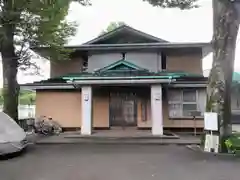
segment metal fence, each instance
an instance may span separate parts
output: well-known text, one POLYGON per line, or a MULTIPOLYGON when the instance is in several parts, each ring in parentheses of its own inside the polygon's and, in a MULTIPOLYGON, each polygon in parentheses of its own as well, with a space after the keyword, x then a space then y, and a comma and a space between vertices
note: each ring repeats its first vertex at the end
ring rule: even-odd
MULTIPOLYGON (((18 110, 19 112, 18 123, 25 131, 29 130, 29 124, 34 120, 35 116, 35 105, 19 105, 18 110)), ((4 110, 3 109, 3 107, 1 104, 0 106, 0 111, 4 110)))
MULTIPOLYGON (((23 119, 34 118, 35 116, 35 105, 19 105, 18 109, 19 113, 19 115, 18 119, 23 119)), ((0 106, 0 111, 4 110, 3 109, 3 107, 1 104, 0 106)))
POLYGON ((24 129, 24 131, 31 131, 33 128, 34 118, 29 118, 31 119, 22 119, 17 121, 19 122, 17 122, 22 129, 24 129))

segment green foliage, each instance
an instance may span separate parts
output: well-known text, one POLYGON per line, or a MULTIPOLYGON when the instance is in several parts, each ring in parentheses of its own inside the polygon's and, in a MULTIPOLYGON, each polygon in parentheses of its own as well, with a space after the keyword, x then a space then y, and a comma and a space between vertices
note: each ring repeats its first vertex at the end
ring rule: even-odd
POLYGON ((233 153, 238 153, 240 149, 240 134, 236 133, 233 134, 228 138, 225 140, 225 146, 227 147, 228 151, 228 152, 233 153))
POLYGON ((174 8, 187 9, 196 8, 199 6, 195 3, 199 0, 144 0, 142 1, 146 1, 148 2, 154 6, 158 6, 164 8, 174 8))
POLYGON ((89 0, 0 0, 0 51, 2 56, 3 74, 3 83, 4 91, 3 95, 4 99, 4 112, 17 121, 18 115, 18 98, 17 100, 19 89, 16 79, 18 67, 19 68, 24 70, 28 68, 34 68, 38 70, 37 64, 31 61, 34 54, 29 48, 32 47, 47 47, 48 52, 47 56, 52 60, 59 60, 68 59, 69 55, 69 50, 66 50, 64 47, 69 37, 74 35, 76 31, 76 24, 73 22, 68 22, 65 18, 68 13, 69 6, 71 2, 78 2, 84 5, 88 4, 89 0))
POLYGON ((20 91, 19 96, 19 104, 24 105, 30 105, 35 104, 36 95, 35 92, 25 90, 21 90, 23 91, 20 91))
POLYGON ((234 152, 233 144, 231 140, 229 139, 228 138, 225 142, 225 144, 229 152, 234 152))
MULTIPOLYGON (((20 90, 19 95, 19 104, 24 105, 31 105, 35 104, 36 94, 35 92, 27 90, 20 90)), ((3 97, 2 90, 0 90, 0 105, 4 104, 3 103, 3 97)))
POLYGON ((84 5, 89 5, 89 0, 65 0, 67 1, 59 0, 10 0, 6 1, 0 1, 0 23, 3 25, 0 29, 0 44, 5 42, 9 40, 7 39, 10 25, 14 35, 14 44, 16 48, 16 54, 19 59, 19 66, 25 68, 29 68, 31 65, 30 61, 31 55, 29 51, 29 47, 33 47, 35 46, 40 47, 44 46, 49 48, 49 52, 48 56, 55 60, 63 59, 67 58, 69 51, 65 50, 63 46, 67 41, 69 37, 75 35, 76 29, 76 24, 73 22, 68 22, 65 18, 68 13, 69 6, 72 1, 78 2, 84 5))
POLYGON ((125 24, 124 22, 120 21, 118 22, 111 22, 106 29, 107 30, 104 30, 99 34, 102 35, 115 29, 125 24))

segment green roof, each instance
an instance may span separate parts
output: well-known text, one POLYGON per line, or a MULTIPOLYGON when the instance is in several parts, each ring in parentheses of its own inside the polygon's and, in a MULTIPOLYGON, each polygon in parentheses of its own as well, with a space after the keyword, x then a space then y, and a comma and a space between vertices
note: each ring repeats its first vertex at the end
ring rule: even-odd
POLYGON ((234 72, 233 75, 233 82, 240 82, 240 73, 238 72, 234 72))
POLYGON ((113 79, 167 79, 182 78, 186 77, 187 78, 205 78, 201 75, 193 74, 181 72, 166 72, 168 71, 156 73, 154 72, 141 72, 143 71, 138 72, 134 72, 134 74, 122 74, 122 72, 116 71, 118 72, 106 73, 108 74, 104 73, 85 73, 71 74, 60 77, 64 80, 94 80, 113 79))

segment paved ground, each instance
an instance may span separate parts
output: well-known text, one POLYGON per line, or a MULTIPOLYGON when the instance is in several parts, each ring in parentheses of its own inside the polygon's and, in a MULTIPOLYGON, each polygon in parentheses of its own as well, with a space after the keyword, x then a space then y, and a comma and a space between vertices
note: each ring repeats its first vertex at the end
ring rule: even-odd
POLYGON ((239 180, 239 175, 240 159, 225 159, 196 153, 189 150, 182 146, 171 146, 143 145, 99 144, 63 144, 61 145, 41 145, 30 148, 27 152, 20 156, 7 160, 0 160, 0 170, 1 180, 239 180))

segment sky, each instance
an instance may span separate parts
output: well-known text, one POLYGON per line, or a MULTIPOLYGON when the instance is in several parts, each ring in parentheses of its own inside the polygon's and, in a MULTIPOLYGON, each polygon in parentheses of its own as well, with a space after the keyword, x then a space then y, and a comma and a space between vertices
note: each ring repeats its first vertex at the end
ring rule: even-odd
MULTIPOLYGON (((88 7, 84 7, 76 3, 74 3, 70 6, 69 13, 66 20, 72 21, 76 21, 78 25, 78 30, 75 37, 70 38, 68 45, 79 45, 94 38, 99 35, 100 32, 107 27, 110 22, 115 21, 122 21, 132 27, 168 41, 175 42, 210 42, 212 38, 212 5, 211 0, 199 0, 200 8, 188 10, 170 9, 164 9, 157 7, 153 7, 142 0, 92 0, 92 6, 88 7)), ((19 72, 18 77, 19 83, 23 83, 36 81, 48 78, 49 76, 49 62, 45 60, 37 59, 42 69, 41 76, 29 76, 22 72, 19 72)), ((203 63, 203 69, 211 69, 211 55, 203 63)), ((235 69, 240 72, 240 53, 236 53, 235 69)), ((238 46, 236 52, 240 52, 240 44, 238 39, 238 46)), ((2 79, 0 78, 0 84, 2 79)))

